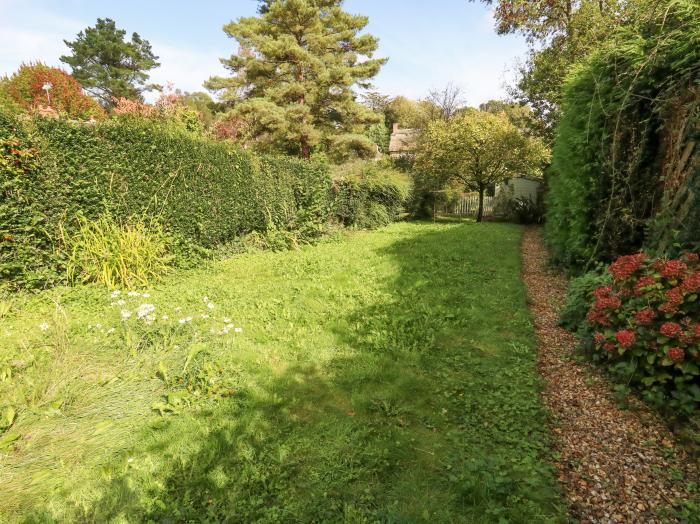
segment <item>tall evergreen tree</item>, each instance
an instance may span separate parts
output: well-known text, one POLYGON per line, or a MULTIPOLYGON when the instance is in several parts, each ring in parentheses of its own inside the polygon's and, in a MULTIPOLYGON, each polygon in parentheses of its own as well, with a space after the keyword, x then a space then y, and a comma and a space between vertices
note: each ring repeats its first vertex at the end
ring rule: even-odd
POLYGON ((322 142, 329 148, 342 147, 367 155, 373 146, 362 133, 366 125, 377 121, 377 115, 365 106, 357 102, 353 87, 369 88, 372 79, 387 60, 372 58, 378 46, 378 39, 371 35, 358 33, 369 23, 367 17, 349 14, 342 9, 343 0, 269 0, 262 3, 259 16, 241 18, 224 26, 224 31, 240 44, 240 52, 221 62, 234 74, 229 78, 213 77, 205 84, 207 88, 221 93, 224 100, 232 103, 234 114, 246 122, 247 138, 262 148, 275 149, 308 158, 313 148, 322 142))
POLYGON ((95 27, 89 27, 79 33, 75 41, 64 41, 73 53, 69 56, 61 56, 60 60, 72 67, 72 75, 78 80, 85 90, 95 97, 106 107, 113 106, 115 97, 142 101, 142 92, 155 87, 145 84, 149 77, 148 71, 160 65, 157 61, 158 57, 153 54, 150 43, 140 37, 137 33, 133 33, 130 41, 125 40, 126 31, 117 28, 113 19, 98 19, 95 27))

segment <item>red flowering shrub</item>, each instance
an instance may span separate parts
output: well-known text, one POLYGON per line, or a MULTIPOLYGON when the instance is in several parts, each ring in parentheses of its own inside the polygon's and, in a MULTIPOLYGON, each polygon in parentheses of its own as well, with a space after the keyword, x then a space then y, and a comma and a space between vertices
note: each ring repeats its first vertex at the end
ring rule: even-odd
POLYGON ((628 348, 634 345, 636 338, 635 332, 631 330, 621 330, 616 333, 615 337, 621 348, 628 348))
POLYGON ((687 270, 687 265, 683 262, 679 260, 668 260, 662 265, 661 270, 661 276, 668 279, 672 279, 677 278, 683 275, 687 270))
POLYGON ((591 301, 587 317, 588 326, 583 334, 593 349, 594 360, 608 364, 612 372, 623 381, 639 387, 650 402, 686 415, 692 412, 700 403, 700 301, 697 296, 700 291, 700 257, 692 252, 674 260, 650 260, 642 253, 620 257, 607 268, 612 277, 612 285, 598 288, 591 293, 591 301))
POLYGON ((646 260, 646 255, 641 253, 631 255, 621 256, 609 266, 609 270, 616 282, 627 278, 639 269, 642 263, 646 260))
POLYGON ((657 314, 654 310, 649 308, 644 309, 639 311, 635 314, 634 319, 635 323, 640 326, 645 326, 651 324, 657 316, 657 314))
POLYGON ((684 359, 685 353, 683 349, 679 347, 673 347, 668 350, 667 354, 670 359, 675 362, 682 362, 684 359))
POLYGON ((662 324, 659 330, 660 333, 665 336, 670 338, 674 338, 679 337, 682 333, 682 327, 678 324, 674 322, 667 322, 662 324))

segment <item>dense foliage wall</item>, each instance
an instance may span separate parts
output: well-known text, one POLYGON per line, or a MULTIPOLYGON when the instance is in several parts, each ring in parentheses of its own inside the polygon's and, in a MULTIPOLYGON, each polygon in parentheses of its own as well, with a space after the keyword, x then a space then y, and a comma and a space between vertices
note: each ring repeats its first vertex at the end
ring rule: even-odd
POLYGON ((412 188, 409 176, 394 168, 392 160, 378 161, 356 161, 333 168, 333 214, 341 224, 348 227, 363 228, 380 227, 398 219, 404 209, 412 188))
POLYGON ((325 165, 290 158, 258 157, 224 143, 199 138, 144 119, 123 117, 91 125, 58 119, 26 119, 0 114, 0 280, 11 281, 23 287, 41 287, 61 279, 64 262, 58 249, 61 226, 69 234, 77 224, 76 216, 95 218, 106 212, 118 219, 141 216, 157 217, 170 233, 201 246, 208 247, 227 242, 242 234, 274 228, 300 230, 306 235, 318 235, 328 221, 332 208, 330 200, 331 179, 325 165))
POLYGON ((700 143, 700 4, 693 0, 650 2, 584 63, 574 69, 565 83, 562 106, 563 116, 557 129, 549 187, 546 233, 555 261, 571 267, 584 267, 595 261, 610 261, 619 255, 633 252, 643 248, 663 254, 675 250, 697 247, 700 242, 700 143))

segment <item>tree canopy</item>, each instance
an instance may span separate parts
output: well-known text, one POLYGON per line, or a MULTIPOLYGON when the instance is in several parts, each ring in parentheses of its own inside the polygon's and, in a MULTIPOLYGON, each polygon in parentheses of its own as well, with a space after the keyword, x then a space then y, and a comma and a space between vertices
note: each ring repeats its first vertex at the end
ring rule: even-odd
POLYGON ((420 172, 428 173, 443 183, 456 180, 463 184, 466 189, 479 192, 479 208, 477 220, 481 221, 483 217, 483 198, 485 190, 490 186, 507 178, 522 175, 541 175, 543 164, 549 159, 549 152, 540 140, 526 136, 508 118, 504 113, 493 114, 468 108, 450 121, 435 120, 430 123, 421 137, 416 158, 416 167, 420 172))
POLYGON ((10 105, 19 110, 33 110, 43 106, 48 106, 52 109, 73 118, 82 118, 99 117, 103 115, 104 111, 94 99, 83 93, 80 85, 71 75, 57 68, 50 67, 42 63, 21 64, 18 71, 8 78, 0 81, 0 106, 10 105), (48 92, 44 90, 44 84, 49 84, 51 88, 48 92))
POLYGON ((387 59, 373 58, 379 42, 372 34, 358 34, 368 23, 367 17, 349 14, 342 9, 342 0, 272 0, 262 4, 259 16, 242 18, 225 26, 223 30, 240 44, 239 52, 221 61, 234 75, 227 78, 213 77, 204 85, 211 90, 219 92, 224 100, 233 106, 232 112, 245 122, 247 139, 262 149, 271 149, 308 157, 315 146, 322 144, 328 148, 344 148, 356 151, 360 156, 373 153, 373 144, 363 133, 367 125, 379 121, 378 115, 356 100, 352 87, 366 88, 387 59))
POLYGON ((148 71, 160 65, 157 61, 158 57, 153 54, 150 43, 140 37, 137 33, 133 33, 129 42, 125 40, 126 31, 117 28, 113 19, 98 19, 95 27, 89 27, 79 33, 74 41, 64 41, 73 54, 61 56, 60 60, 71 67, 73 77, 82 85, 85 90, 98 99, 103 106, 112 108, 117 98, 141 101, 143 92, 155 87, 146 83, 149 77, 148 71))
POLYGON ((625 13, 632 11, 637 0, 481 0, 487 4, 494 4, 494 16, 499 34, 519 33, 526 37, 531 46, 529 55, 525 62, 519 66, 519 77, 510 94, 519 101, 529 104, 538 120, 539 133, 551 140, 560 112, 562 84, 572 65, 584 58, 606 38, 625 13))

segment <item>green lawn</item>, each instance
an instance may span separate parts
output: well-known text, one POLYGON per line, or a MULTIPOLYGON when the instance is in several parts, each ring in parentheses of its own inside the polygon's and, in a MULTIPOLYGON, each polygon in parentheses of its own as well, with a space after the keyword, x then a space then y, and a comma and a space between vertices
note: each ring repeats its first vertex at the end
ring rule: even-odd
POLYGON ((115 297, 98 287, 56 289, 32 298, 17 298, 0 321, 0 408, 11 405, 17 415, 13 426, 0 437, 0 521, 191 522, 558 522, 564 519, 563 503, 546 456, 549 445, 544 413, 539 402, 534 336, 520 273, 520 227, 500 224, 399 223, 376 232, 360 233, 298 251, 242 255, 170 277, 144 297, 115 297), (136 305, 155 304, 157 320, 150 324, 136 318, 136 305), (121 308, 133 313, 122 322, 121 308), (123 298, 125 305, 109 305, 123 298))

